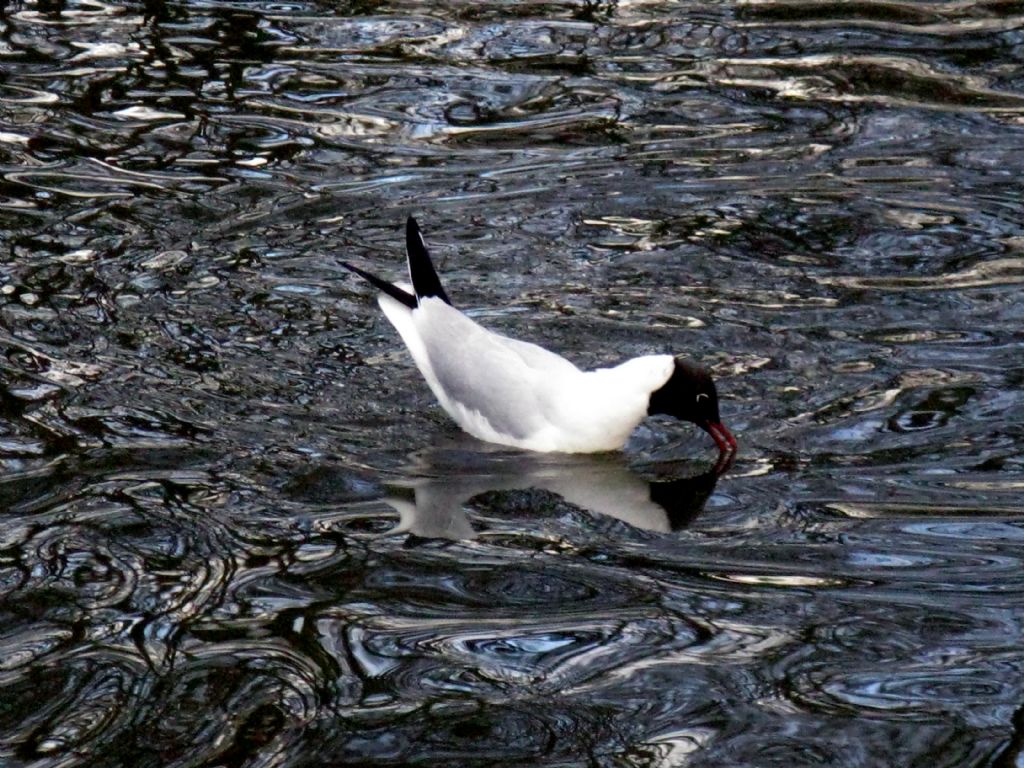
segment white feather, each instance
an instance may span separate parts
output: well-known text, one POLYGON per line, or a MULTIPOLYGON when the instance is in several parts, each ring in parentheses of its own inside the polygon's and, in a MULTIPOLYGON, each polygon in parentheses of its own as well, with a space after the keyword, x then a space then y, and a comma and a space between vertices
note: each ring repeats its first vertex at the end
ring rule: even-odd
POLYGON ((482 440, 530 450, 585 453, 620 449, 647 412, 650 394, 667 382, 675 367, 672 355, 658 355, 636 358, 616 367, 585 372, 558 355, 540 347, 491 332, 438 298, 423 298, 414 310, 383 294, 378 299, 381 308, 401 336, 423 376, 445 411, 466 431, 482 440))

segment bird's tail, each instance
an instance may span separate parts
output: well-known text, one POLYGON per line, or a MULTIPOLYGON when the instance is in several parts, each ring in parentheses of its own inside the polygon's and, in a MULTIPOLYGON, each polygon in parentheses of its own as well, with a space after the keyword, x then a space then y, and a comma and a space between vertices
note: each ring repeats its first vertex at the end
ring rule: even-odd
POLYGON ((412 294, 393 284, 388 282, 345 261, 341 261, 340 264, 347 269, 361 277, 385 294, 393 298, 410 309, 414 309, 418 306, 416 297, 412 294))
POLYGON ((447 304, 451 304, 432 263, 422 235, 415 219, 409 215, 406 226, 406 247, 409 272, 415 294, 418 299, 432 297, 438 297, 447 304))
POLYGON ((413 294, 398 286, 344 261, 339 262, 342 266, 361 277, 385 294, 396 300, 410 309, 415 309, 418 305, 419 299, 435 297, 450 305, 450 301, 433 266, 416 220, 411 216, 407 218, 406 231, 406 242, 408 269, 412 282, 413 294))

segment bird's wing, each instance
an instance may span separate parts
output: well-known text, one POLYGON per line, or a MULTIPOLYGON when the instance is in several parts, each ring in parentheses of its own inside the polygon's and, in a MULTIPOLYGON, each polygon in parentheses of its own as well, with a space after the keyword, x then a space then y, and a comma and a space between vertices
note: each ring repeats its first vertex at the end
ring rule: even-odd
POLYGON ((558 373, 571 374, 582 372, 575 365, 563 357, 535 344, 518 340, 491 332, 496 342, 505 346, 517 354, 525 365, 545 375, 558 373))
POLYGON ((518 341, 490 332, 437 298, 421 299, 419 308, 411 314, 431 369, 443 395, 453 404, 478 413, 495 432, 519 440, 535 434, 549 424, 558 407, 557 396, 567 377, 581 372, 568 361, 535 345, 518 341))

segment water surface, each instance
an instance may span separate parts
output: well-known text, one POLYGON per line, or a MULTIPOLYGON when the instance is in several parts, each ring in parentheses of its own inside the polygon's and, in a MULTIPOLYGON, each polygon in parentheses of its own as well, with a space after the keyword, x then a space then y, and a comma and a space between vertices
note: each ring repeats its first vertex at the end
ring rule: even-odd
POLYGON ((0 671, 0 762, 12 766, 598 765, 603 766, 1010 766, 1022 761, 1024 429, 1024 8, 1013 2, 527 2, 523 3, 73 2, 9 2, 0 18, 0 671), (710 440, 689 427, 651 420, 618 458, 533 457, 466 441, 440 410, 366 290, 337 264, 341 257, 393 278, 402 276, 402 225, 417 214, 454 301, 491 328, 546 345, 589 367, 651 352, 687 353, 715 369, 727 422, 742 443, 737 463, 718 479, 710 440))

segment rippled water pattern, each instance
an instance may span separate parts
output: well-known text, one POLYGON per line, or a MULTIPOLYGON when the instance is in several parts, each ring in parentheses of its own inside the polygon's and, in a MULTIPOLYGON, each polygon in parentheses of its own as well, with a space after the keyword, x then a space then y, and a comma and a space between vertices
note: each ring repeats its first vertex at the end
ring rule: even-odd
POLYGON ((1024 5, 1014 0, 948 2, 751 0, 747 2, 296 2, 289 1, 7 2, 0 15, 0 764, 16 767, 423 765, 560 766, 1010 766, 1024 764, 1024 5), (655 422, 641 427, 623 457, 529 457, 460 440, 362 286, 338 266, 341 257, 393 278, 402 275, 401 228, 407 213, 417 214, 454 300, 492 328, 544 343, 589 367, 648 352, 685 351, 714 367, 741 456, 721 479, 710 473, 711 441, 686 427, 655 422))

